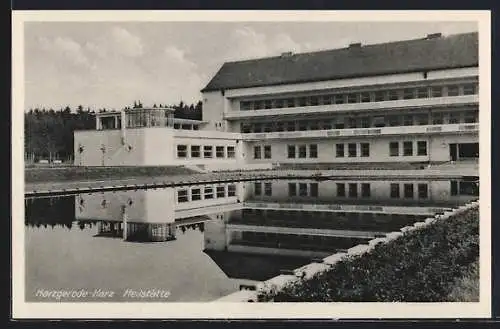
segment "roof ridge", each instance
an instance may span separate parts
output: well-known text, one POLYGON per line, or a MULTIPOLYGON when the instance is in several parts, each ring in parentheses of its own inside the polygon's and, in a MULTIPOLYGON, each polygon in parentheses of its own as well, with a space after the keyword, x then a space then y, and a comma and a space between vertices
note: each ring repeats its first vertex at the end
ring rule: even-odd
MULTIPOLYGON (((435 39, 428 39, 426 35, 425 37, 416 38, 412 39, 398 40, 383 42, 367 44, 362 44, 362 48, 377 46, 386 45, 392 45, 400 43, 405 43, 418 41, 431 40, 437 40, 435 39)), ((227 64, 240 63, 244 63, 262 60, 271 59, 275 59, 282 58, 282 54, 278 55, 266 56, 249 59, 239 60, 235 60, 225 61, 223 65, 227 64)), ((313 54, 327 52, 343 50, 350 49, 347 45, 346 47, 334 48, 322 49, 304 52, 292 53, 291 57, 296 56, 313 54)), ((462 36, 474 34, 478 34, 478 31, 470 31, 472 32, 456 33, 442 36, 438 39, 445 39, 462 36)))

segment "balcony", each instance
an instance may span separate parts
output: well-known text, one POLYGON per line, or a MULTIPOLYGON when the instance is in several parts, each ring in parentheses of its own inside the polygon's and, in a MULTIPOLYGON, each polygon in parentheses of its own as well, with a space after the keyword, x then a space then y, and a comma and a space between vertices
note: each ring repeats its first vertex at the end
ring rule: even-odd
POLYGON ((410 126, 385 127, 377 128, 336 129, 328 130, 312 130, 304 131, 284 132, 252 133, 242 134, 244 140, 262 140, 285 139, 310 138, 348 137, 363 136, 381 136, 404 135, 435 134, 464 133, 471 133, 478 132, 479 128, 479 123, 472 123, 470 124, 454 124, 432 125, 410 126))
POLYGON ((224 114, 224 119, 229 120, 238 120, 248 118, 252 118, 272 116, 295 115, 322 114, 365 111, 389 110, 419 108, 458 106, 475 104, 479 104, 479 96, 475 94, 473 95, 456 96, 400 100, 361 103, 341 104, 324 105, 288 108, 280 108, 256 110, 240 111, 231 111, 224 114))

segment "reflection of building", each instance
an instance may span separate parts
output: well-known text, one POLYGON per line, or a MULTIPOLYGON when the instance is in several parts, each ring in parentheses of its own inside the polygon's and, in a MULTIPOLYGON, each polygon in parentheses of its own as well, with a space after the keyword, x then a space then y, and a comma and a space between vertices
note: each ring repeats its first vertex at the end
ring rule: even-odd
POLYGON ((98 236, 119 237, 129 241, 167 241, 175 238, 176 229, 180 224, 182 229, 197 227, 208 219, 203 217, 214 212, 224 210, 230 210, 242 207, 237 203, 236 184, 217 184, 215 185, 204 185, 200 187, 208 192, 209 186, 213 189, 214 195, 210 197, 204 193, 199 200, 194 200, 188 203, 179 202, 182 198, 182 193, 187 189, 183 187, 175 189, 171 188, 133 191, 121 191, 92 194, 83 194, 76 197, 75 208, 76 214, 75 219, 81 222, 98 222, 98 236), (221 189, 225 192, 221 195, 221 189))
POLYGON ((175 123, 169 110, 145 109, 113 114, 98 114, 96 132, 76 132, 75 137, 75 151, 81 144, 83 151, 75 155, 76 163, 99 165, 152 164, 200 164, 219 167, 292 163, 424 162, 452 161, 471 158, 476 160, 479 155, 478 132, 478 33, 451 35, 431 34, 424 38, 373 45, 352 44, 345 48, 301 54, 284 53, 280 56, 259 59, 225 63, 203 90, 203 123, 175 123))

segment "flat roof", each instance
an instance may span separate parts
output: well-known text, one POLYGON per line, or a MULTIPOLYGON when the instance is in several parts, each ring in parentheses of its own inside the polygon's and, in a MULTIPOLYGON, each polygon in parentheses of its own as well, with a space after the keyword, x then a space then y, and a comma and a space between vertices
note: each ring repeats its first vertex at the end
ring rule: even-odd
POLYGON ((468 67, 478 66, 478 32, 444 36, 437 34, 429 35, 424 38, 368 45, 354 44, 344 48, 296 54, 286 53, 279 56, 225 63, 201 92, 230 89, 277 85, 371 76, 468 67))

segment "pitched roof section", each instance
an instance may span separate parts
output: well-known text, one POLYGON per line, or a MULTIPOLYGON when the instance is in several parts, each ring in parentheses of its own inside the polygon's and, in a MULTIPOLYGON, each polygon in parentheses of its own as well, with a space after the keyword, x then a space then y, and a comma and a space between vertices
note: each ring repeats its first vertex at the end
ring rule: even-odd
POLYGON ((201 92, 208 91, 306 82, 332 80, 337 79, 431 70, 478 66, 478 32, 443 36, 362 46, 356 45, 346 48, 249 60, 224 63, 218 72, 201 92))

